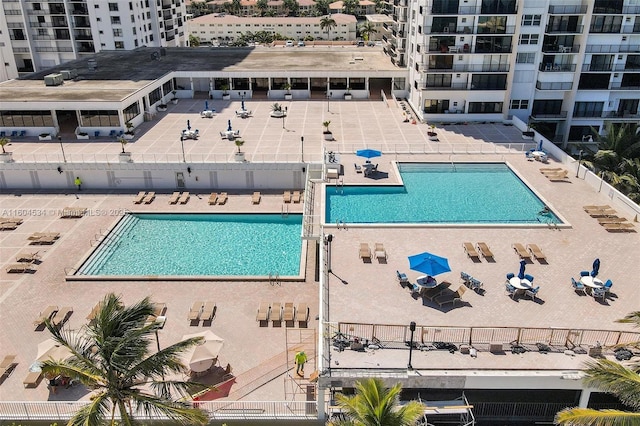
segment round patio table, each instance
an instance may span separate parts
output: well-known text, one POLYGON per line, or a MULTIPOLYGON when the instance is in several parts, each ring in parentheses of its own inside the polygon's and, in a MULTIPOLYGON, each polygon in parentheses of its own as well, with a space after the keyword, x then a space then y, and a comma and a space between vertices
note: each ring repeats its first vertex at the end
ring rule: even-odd
POLYGON ((580 278, 580 282, 584 285, 591 288, 603 288, 604 284, 599 278, 595 277, 593 277, 589 275, 590 276, 583 276, 580 278))
POLYGON ((516 276, 509 279, 509 283, 514 287, 519 290, 528 290, 532 288, 532 284, 529 280, 525 278, 521 279, 516 276))

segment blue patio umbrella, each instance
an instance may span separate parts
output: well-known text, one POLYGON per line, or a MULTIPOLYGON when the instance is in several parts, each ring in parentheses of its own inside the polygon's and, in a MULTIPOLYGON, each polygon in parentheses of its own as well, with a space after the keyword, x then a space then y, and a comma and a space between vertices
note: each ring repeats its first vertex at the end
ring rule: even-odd
POLYGON ((208 101, 205 101, 205 111, 208 111, 209 110, 209 106, 208 101))
POLYGON ((356 153, 357 156, 368 158, 378 157, 382 155, 380 151, 372 149, 361 149, 363 150, 358 150, 356 153))
POLYGON ((244 112, 245 108, 245 104, 243 99, 241 102, 241 110, 243 110, 244 112))
POLYGON ((187 130, 191 130, 190 121, 191 120, 187 120, 187 130))
POLYGON ((518 274, 518 278, 523 279, 525 274, 526 261, 525 260, 521 260, 520 263, 520 269, 518 274))
POLYGON ((593 263, 593 268, 591 274, 592 277, 596 277, 597 276, 599 272, 600 262, 599 258, 596 258, 593 263))
POLYGON ((228 122, 228 126, 227 131, 231 132, 232 130, 231 120, 229 118, 228 122))
POLYGON ((408 257, 410 269, 432 276, 436 276, 436 275, 451 271, 449 264, 447 259, 428 252, 423 252, 423 253, 411 256, 408 257))

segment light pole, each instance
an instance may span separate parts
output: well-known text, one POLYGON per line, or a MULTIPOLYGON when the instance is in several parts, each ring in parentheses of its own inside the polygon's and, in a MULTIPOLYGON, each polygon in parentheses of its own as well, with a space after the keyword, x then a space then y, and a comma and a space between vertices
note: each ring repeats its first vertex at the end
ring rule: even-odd
POLYGON ((408 370, 413 370, 411 359, 412 360, 413 341, 414 335, 414 333, 416 328, 416 324, 413 320, 410 324, 409 328, 411 332, 410 337, 410 348, 408 366, 408 370))
POLYGON ((62 140, 61 136, 58 136, 57 138, 59 142, 63 157, 63 161, 66 163, 67 162, 63 146, 62 141, 62 140))
POLYGON ((288 109, 285 105, 284 109, 284 113, 282 117, 283 121, 282 122, 282 128, 285 129, 285 120, 287 113, 288 109))
POLYGON ((181 134, 180 139, 181 145, 183 158, 183 162, 186 162, 184 147, 184 136, 182 135, 181 134))
POLYGON ((301 136, 301 161, 304 162, 304 138, 305 137, 301 136))
POLYGON ((580 150, 579 152, 578 167, 577 165, 576 178, 580 177, 579 176, 579 172, 584 151, 582 150, 580 150))
POLYGON ((332 92, 328 91, 327 94, 327 112, 330 112, 330 101, 332 94, 332 92))

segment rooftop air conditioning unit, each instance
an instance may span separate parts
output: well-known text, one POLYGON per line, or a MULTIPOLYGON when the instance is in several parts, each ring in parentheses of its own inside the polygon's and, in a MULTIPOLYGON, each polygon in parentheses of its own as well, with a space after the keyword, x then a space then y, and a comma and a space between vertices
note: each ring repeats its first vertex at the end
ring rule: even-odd
POLYGON ((62 85, 63 83, 63 78, 62 74, 58 73, 52 73, 54 74, 45 75, 44 80, 46 86, 55 86, 62 85))
POLYGON ((62 76, 64 80, 71 80, 77 77, 77 70, 73 69, 71 70, 61 70, 60 73, 62 76))

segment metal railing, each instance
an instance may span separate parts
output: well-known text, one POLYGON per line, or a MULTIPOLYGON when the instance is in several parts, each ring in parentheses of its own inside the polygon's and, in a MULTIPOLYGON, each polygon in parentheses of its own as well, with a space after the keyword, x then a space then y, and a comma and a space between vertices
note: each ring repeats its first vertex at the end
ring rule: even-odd
MULTIPOLYGON (((438 341, 460 345, 464 344, 482 348, 492 343, 519 345, 534 345, 538 343, 570 349, 577 347, 611 346, 636 342, 640 341, 640 332, 606 330, 558 328, 500 327, 466 327, 444 326, 425 326, 417 325, 416 330, 416 341, 428 344, 438 341)), ((387 345, 398 345, 403 348, 409 339, 409 325, 399 325, 339 322, 335 327, 338 331, 347 336, 354 337, 369 341, 379 341, 387 345)))
MULTIPOLYGON (((212 420, 248 420, 252 419, 285 420, 310 420, 317 419, 317 405, 315 401, 208 401, 193 403, 206 412, 212 420)), ((14 401, 10 402, 0 402, 0 419, 5 420, 36 421, 62 421, 70 419, 77 411, 86 406, 90 402, 66 401, 47 402, 14 401)), ((136 417, 141 420, 172 420, 164 416, 151 416, 136 412, 136 417)))
POLYGON ((536 81, 536 89, 541 90, 572 90, 573 82, 546 82, 536 81))

